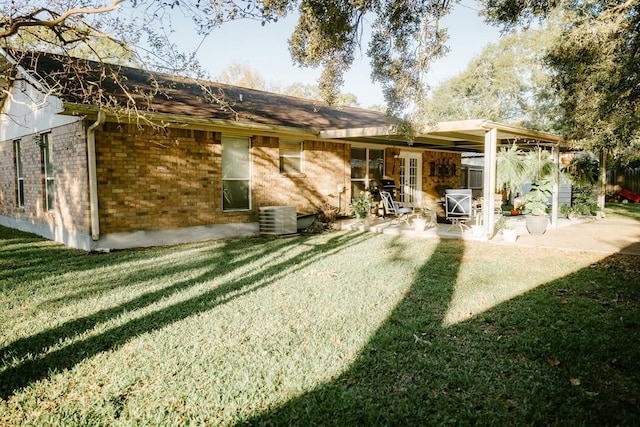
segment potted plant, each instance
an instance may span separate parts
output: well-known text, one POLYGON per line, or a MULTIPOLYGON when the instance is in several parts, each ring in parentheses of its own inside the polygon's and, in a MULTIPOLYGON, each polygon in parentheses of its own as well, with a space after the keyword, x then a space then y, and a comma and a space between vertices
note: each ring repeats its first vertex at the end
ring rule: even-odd
POLYGON ((532 185, 531 189, 525 196, 524 212, 527 214, 526 219, 527 230, 534 235, 540 235, 545 233, 548 224, 549 218, 547 214, 548 202, 553 195, 553 187, 555 183, 557 166, 553 161, 549 153, 542 150, 539 147, 527 153, 527 161, 530 166, 532 185))
MULTIPOLYGON (((548 200, 553 194, 553 187, 555 183, 557 166, 553 161, 548 152, 537 147, 525 153, 514 144, 510 147, 501 149, 497 156, 496 184, 498 188, 511 193, 518 193, 525 182, 532 181, 532 189, 524 196, 525 202, 523 208, 523 213, 527 214, 526 218, 527 228, 531 234, 543 234, 546 230, 548 221, 547 208, 548 200)), ((517 197, 514 201, 514 209, 516 203, 517 197)))
POLYGON ((507 224, 507 225, 502 231, 503 236, 503 240, 508 243, 511 243, 516 242, 518 235, 517 230, 514 228, 509 224, 507 224))
POLYGON ((507 220, 505 216, 500 216, 498 220, 496 221, 495 226, 496 233, 502 232, 504 242, 514 243, 517 239, 517 231, 511 222, 507 220))
POLYGON ((476 223, 471 225, 472 235, 479 238, 484 237, 484 227, 482 221, 482 215, 476 215, 475 222, 476 223))
POLYGON ((548 199, 552 196, 552 182, 548 180, 533 181, 531 190, 525 195, 526 201, 525 205, 526 223, 527 229, 531 234, 538 235, 544 234, 546 230, 548 221, 547 208, 548 199))
POLYGON ((373 205, 373 201, 372 197, 370 193, 365 191, 361 191, 359 195, 352 199, 350 206, 353 216, 359 221, 367 225, 369 221, 373 205))
POLYGON ((426 228, 426 226, 429 221, 430 217, 430 213, 428 210, 422 209, 418 212, 418 216, 412 220, 412 224, 416 232, 423 232, 426 228))
POLYGON ((592 189, 598 182, 600 174, 600 165, 596 158, 591 153, 582 153, 575 156, 564 165, 562 169, 565 174, 572 184, 579 187, 585 187, 592 189))

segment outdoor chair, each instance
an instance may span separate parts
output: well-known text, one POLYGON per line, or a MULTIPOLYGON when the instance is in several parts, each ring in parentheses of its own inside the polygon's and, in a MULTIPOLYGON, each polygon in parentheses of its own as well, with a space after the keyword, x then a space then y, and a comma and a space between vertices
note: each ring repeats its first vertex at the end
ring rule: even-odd
POLYGON ((409 206, 404 206, 399 203, 393 199, 390 192, 382 190, 380 193, 381 198, 385 211, 385 215, 389 215, 403 221, 409 226, 409 214, 412 214, 414 212, 414 208, 409 206))
POLYGON ((445 205, 446 219, 451 222, 451 227, 448 229, 458 226, 462 233, 466 227, 468 229, 466 222, 470 220, 473 216, 472 207, 472 189, 447 189, 445 192, 445 205))

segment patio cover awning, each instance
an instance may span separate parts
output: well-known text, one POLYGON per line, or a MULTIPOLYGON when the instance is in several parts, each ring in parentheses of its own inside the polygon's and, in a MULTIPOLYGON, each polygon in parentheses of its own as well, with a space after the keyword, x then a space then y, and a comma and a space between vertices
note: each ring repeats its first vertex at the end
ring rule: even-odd
POLYGON ((515 142, 524 149, 528 146, 543 146, 552 147, 561 145, 561 137, 553 134, 516 127, 480 119, 458 121, 440 122, 426 128, 423 132, 414 136, 412 141, 407 141, 407 136, 398 130, 395 125, 376 127, 371 127, 325 130, 320 132, 321 138, 334 139, 343 139, 365 143, 409 146, 429 150, 457 152, 485 152, 486 148, 485 139, 486 133, 495 128, 497 147, 510 145, 515 142))
MULTIPOLYGON (((565 148, 561 137, 553 134, 516 127, 485 120, 478 119, 460 121, 440 122, 428 127, 409 141, 406 135, 393 126, 325 130, 320 132, 321 138, 346 140, 354 142, 400 146, 408 146, 412 148, 433 151, 458 152, 475 152, 484 154, 484 177, 483 194, 484 200, 492 201, 496 182, 496 156, 499 147, 508 146, 515 143, 524 150, 541 146, 551 149, 554 160, 558 165, 560 148, 565 148)), ((485 234, 489 236, 493 234, 495 216, 493 208, 485 208, 482 213, 482 217, 485 234)), ((551 220, 552 226, 557 226, 558 210, 558 176, 553 190, 551 220)))

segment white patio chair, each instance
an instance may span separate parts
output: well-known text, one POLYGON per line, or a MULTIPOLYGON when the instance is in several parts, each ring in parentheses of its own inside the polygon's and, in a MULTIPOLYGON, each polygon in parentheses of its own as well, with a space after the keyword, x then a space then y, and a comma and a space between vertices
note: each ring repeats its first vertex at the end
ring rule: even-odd
POLYGON ((391 194, 387 191, 382 190, 380 193, 381 198, 385 211, 385 215, 390 215, 396 218, 403 221, 409 226, 409 214, 412 214, 414 212, 414 208, 409 206, 404 206, 399 203, 392 198, 391 194))
POLYGON ((460 227, 461 232, 469 228, 465 223, 473 218, 472 206, 472 189, 445 189, 445 205, 446 219, 451 222, 451 226, 449 230, 454 227, 460 227))

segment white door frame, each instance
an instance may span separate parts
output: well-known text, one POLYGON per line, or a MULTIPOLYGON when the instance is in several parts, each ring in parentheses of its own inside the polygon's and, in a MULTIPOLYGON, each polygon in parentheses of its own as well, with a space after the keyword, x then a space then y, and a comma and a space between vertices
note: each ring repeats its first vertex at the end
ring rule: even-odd
POLYGON ((411 203, 416 207, 421 207, 422 189, 422 153, 414 151, 401 151, 399 155, 400 163, 400 174, 399 179, 400 188, 399 201, 411 203))

